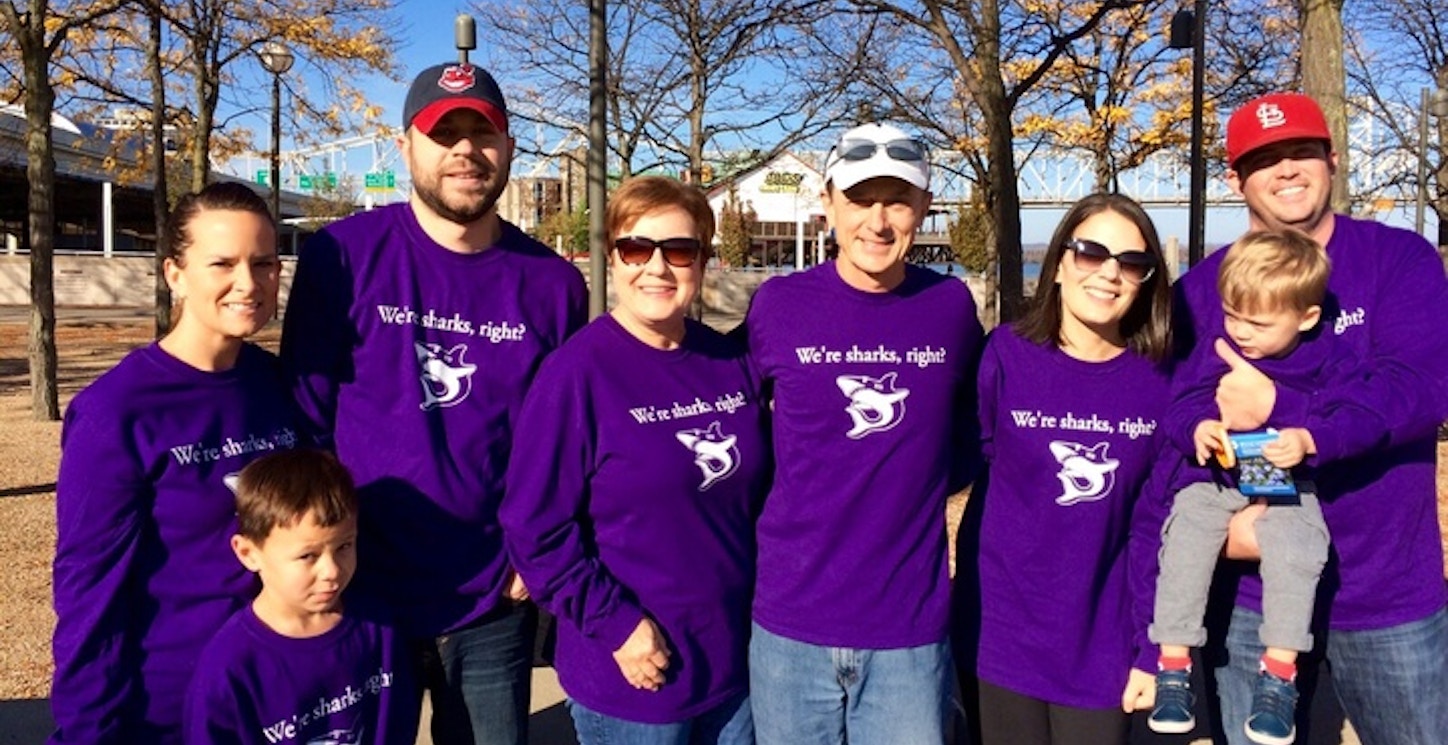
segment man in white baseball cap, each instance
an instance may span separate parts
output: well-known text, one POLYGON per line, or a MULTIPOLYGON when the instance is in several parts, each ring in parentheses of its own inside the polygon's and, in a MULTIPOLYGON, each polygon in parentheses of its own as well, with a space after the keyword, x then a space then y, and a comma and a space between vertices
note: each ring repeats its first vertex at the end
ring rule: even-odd
POLYGON ((757 524, 758 569, 750 652, 751 704, 760 745, 808 743, 941 743, 953 678, 946 639, 949 589, 944 531, 940 521, 946 497, 963 486, 976 445, 966 424, 973 421, 974 363, 983 335, 967 285, 905 260, 931 203, 929 149, 894 125, 869 123, 846 131, 826 156, 824 206, 839 247, 834 261, 762 284, 744 322, 752 360, 773 398, 776 477, 757 524))

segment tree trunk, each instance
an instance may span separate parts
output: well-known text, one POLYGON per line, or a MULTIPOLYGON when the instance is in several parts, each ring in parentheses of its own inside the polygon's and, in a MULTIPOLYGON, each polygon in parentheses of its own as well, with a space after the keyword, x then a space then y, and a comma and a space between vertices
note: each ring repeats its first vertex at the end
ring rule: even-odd
POLYGON ((1302 33, 1302 70, 1304 91, 1319 103, 1327 120, 1338 157, 1338 166, 1333 178, 1332 208, 1336 212, 1345 214, 1351 211, 1351 196, 1348 184, 1349 156, 1342 14, 1344 0, 1301 0, 1299 5, 1302 33))
POLYGON ((54 104, 54 92, 48 78, 48 58, 44 53, 44 26, 38 24, 16 30, 18 35, 31 36, 22 45, 27 123, 26 145, 27 153, 31 312, 29 321, 28 350, 33 418, 42 421, 59 419, 58 392, 58 367, 55 333, 56 322, 53 277, 55 164, 50 122, 54 104))
MULTIPOLYGON (((1434 176, 1435 192, 1433 205, 1438 217, 1437 247, 1448 247, 1448 116, 1439 116, 1436 120, 1436 126, 1438 165, 1434 176)), ((1438 91, 1448 90, 1448 63, 1444 63, 1437 71, 1436 82, 1438 91)))
POLYGON ((982 97, 988 137, 989 164, 988 169, 991 200, 990 205, 999 271, 999 321, 1006 324, 1021 317, 1024 306, 1022 234, 1019 210, 1020 206, 1014 155, 1010 104, 1004 95, 982 97))
POLYGON ((147 46, 147 56, 153 97, 151 131, 153 186, 153 207, 155 223, 154 286, 154 334, 158 339, 169 332, 171 324, 171 295, 164 273, 164 261, 169 252, 169 237, 167 229, 167 217, 169 212, 165 140, 165 89, 160 57, 162 22, 160 7, 153 2, 147 9, 150 21, 150 36, 147 46))

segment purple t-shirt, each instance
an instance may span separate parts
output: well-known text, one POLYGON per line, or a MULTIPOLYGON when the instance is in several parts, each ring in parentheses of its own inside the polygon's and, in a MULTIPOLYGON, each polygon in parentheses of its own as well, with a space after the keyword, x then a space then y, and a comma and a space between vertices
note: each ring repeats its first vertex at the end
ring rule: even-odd
POLYGON ((512 431, 527 388, 542 358, 585 322, 587 291, 578 270, 506 222, 499 242, 478 254, 457 254, 438 245, 421 230, 410 205, 401 204, 359 214, 328 227, 309 241, 302 251, 285 319, 281 358, 293 377, 297 401, 321 438, 329 438, 358 483, 361 508, 358 589, 387 601, 410 632, 430 636, 463 626, 496 607, 508 575, 497 511, 513 441, 512 431))
POLYGON ((420 692, 408 647, 391 628, 347 615, 331 630, 312 638, 291 638, 276 633, 257 617, 249 604, 227 621, 200 655, 195 676, 187 692, 184 710, 185 742, 192 745, 293 745, 410 745, 416 738, 420 712, 417 703, 420 692))
POLYGON ((624 330, 612 316, 603 316, 581 331, 546 361, 528 396, 517 426, 518 441, 500 516, 511 556, 535 598, 559 618, 556 666, 565 691, 586 707, 617 718, 652 723, 680 721, 700 714, 745 691, 750 598, 754 576, 754 517, 767 485, 769 454, 763 408, 741 351, 710 328, 689 320, 681 348, 665 351, 648 346, 624 330), (646 614, 659 626, 672 653, 664 685, 657 693, 633 689, 612 657, 646 614))
MULTIPOLYGON (((1425 618, 1448 603, 1436 506, 1436 428, 1448 415, 1448 283, 1441 260, 1426 241, 1409 231, 1337 215, 1333 233, 1325 248, 1333 265, 1322 323, 1360 356, 1366 374, 1332 387, 1305 388, 1279 384, 1272 419, 1316 430, 1339 402, 1354 401, 1381 416, 1388 432, 1387 442, 1371 452, 1341 462, 1353 476, 1334 485, 1332 498, 1321 500, 1335 553, 1320 583, 1330 628, 1346 630, 1382 629, 1425 618)), ((1187 273, 1177 285, 1176 335, 1182 349, 1209 341, 1221 332, 1220 298, 1215 280, 1223 251, 1217 251, 1187 273)), ((1237 601, 1251 608, 1260 608, 1261 580, 1254 575, 1243 580, 1237 601)))
MULTIPOLYGON (((1134 611, 1133 582, 1128 576, 1134 509, 1156 462, 1162 439, 1156 433, 1169 401, 1168 370, 1128 350, 1104 363, 1073 359, 1057 347, 1024 340, 1010 327, 999 327, 988 339, 979 372, 979 407, 987 485, 983 493, 972 493, 981 513, 977 551, 980 617, 978 672, 981 679, 1025 695, 1066 706, 1100 708, 1118 706, 1131 667, 1139 664, 1146 641, 1145 620, 1134 611)), ((968 540, 962 542, 962 566, 970 564, 968 540)))
POLYGON ((967 480, 976 454, 973 376, 982 334, 972 297, 962 282, 910 265, 904 282, 892 292, 870 293, 846 285, 832 262, 762 284, 745 319, 751 358, 760 376, 772 387, 776 475, 758 525, 759 555, 754 620, 773 633, 808 644, 892 650, 941 642, 946 636, 949 588, 944 516, 945 499, 967 480))
POLYGON ((228 542, 235 529, 235 497, 223 480, 266 452, 295 447, 298 439, 289 399, 275 357, 255 346, 244 345, 234 368, 221 372, 198 371, 153 344, 133 352, 74 398, 65 415, 57 489, 57 547, 53 573, 57 624, 53 644, 55 671, 51 700, 57 729, 49 741, 55 745, 71 743, 179 743, 181 702, 199 652, 221 624, 255 594, 255 578, 236 561, 228 542))

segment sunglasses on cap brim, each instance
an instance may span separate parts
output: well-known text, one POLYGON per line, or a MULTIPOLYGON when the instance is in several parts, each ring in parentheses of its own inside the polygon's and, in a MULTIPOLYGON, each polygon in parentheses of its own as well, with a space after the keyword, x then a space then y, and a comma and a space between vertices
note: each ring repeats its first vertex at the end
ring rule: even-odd
POLYGON ((1114 253, 1106 246, 1093 240, 1072 238, 1065 243, 1065 247, 1072 251, 1074 265, 1079 271, 1092 272, 1099 270, 1110 260, 1116 260, 1122 277, 1135 283, 1144 282, 1152 276, 1156 268, 1156 260, 1149 252, 1142 250, 1131 250, 1114 253))
POLYGON ((834 154, 838 159, 848 161, 858 161, 872 158, 882 147, 888 157, 894 160, 906 162, 918 162, 926 160, 928 153, 924 144, 914 139, 898 139, 880 143, 868 140, 842 140, 834 149, 834 154))
POLYGON ((656 250, 661 252, 666 263, 675 267, 687 267, 693 264, 702 251, 702 242, 695 238, 682 237, 657 240, 640 236, 627 236, 618 238, 614 242, 614 248, 623 264, 640 265, 647 264, 652 258, 656 250))

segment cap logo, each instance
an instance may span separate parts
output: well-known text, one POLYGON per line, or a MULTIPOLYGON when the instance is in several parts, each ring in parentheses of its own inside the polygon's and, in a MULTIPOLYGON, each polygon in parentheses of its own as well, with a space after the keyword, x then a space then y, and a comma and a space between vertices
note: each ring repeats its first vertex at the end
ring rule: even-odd
POLYGON ((454 65, 445 68, 438 82, 439 87, 453 94, 457 94, 472 88, 475 84, 475 77, 474 68, 470 65, 454 65))
POLYGON ((1287 125, 1287 119, 1285 114, 1276 103, 1261 103, 1257 108, 1255 113, 1261 127, 1264 130, 1287 125))

